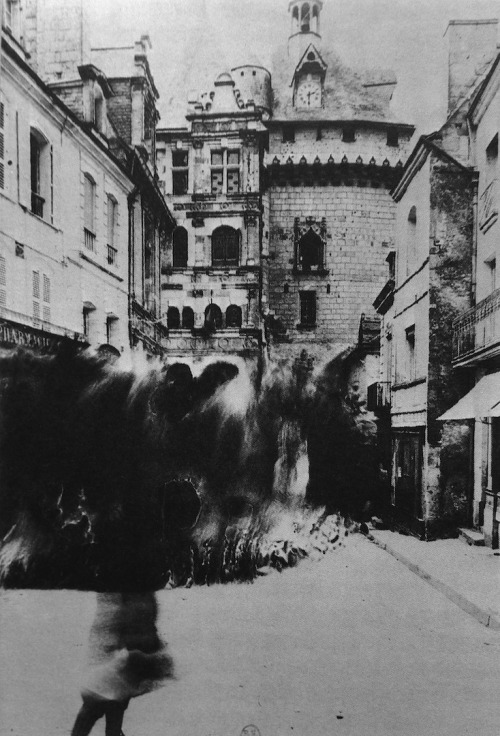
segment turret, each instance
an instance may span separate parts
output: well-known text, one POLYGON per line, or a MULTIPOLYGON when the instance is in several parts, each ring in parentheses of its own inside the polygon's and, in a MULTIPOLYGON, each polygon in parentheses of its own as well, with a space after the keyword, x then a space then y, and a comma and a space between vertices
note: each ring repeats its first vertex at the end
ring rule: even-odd
POLYGON ((249 101, 253 101, 256 108, 270 114, 272 107, 271 75, 268 70, 256 63, 237 66, 232 69, 232 75, 245 107, 249 101))
POLYGON ((288 54, 290 58, 300 58, 308 46, 312 43, 318 47, 321 40, 320 27, 320 16, 323 4, 321 0, 292 0, 289 4, 289 12, 291 25, 288 43, 288 54))

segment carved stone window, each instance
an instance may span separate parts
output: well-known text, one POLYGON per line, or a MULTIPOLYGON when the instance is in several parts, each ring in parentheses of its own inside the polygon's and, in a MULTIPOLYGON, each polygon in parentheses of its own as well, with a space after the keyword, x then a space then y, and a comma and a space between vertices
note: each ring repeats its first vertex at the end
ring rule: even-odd
POLYGON ((323 268, 323 242, 320 236, 311 228, 300 238, 298 245, 298 261, 297 266, 301 271, 306 272, 316 271, 323 268))
POLYGON ((228 226, 221 226, 214 231, 212 235, 212 265, 215 267, 235 267, 239 265, 240 236, 238 231, 228 226))
POLYGON ((180 329, 180 318, 179 309, 176 307, 169 307, 167 313, 167 325, 168 329, 180 329))
POLYGON ((184 307, 182 311, 182 329, 194 329, 194 310, 190 307, 184 307))
POLYGON ((236 305, 230 305, 226 311, 226 327, 231 328, 237 328, 241 327, 242 323, 242 311, 240 307, 236 305))

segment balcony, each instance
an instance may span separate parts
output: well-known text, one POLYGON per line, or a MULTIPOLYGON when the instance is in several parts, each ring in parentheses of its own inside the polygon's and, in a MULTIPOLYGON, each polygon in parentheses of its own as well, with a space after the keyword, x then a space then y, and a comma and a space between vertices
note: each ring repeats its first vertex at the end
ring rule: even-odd
POLYGON ((133 334, 145 344, 146 344, 153 353, 158 354, 162 354, 163 344, 168 334, 168 330, 160 320, 156 319, 151 312, 135 300, 132 300, 131 307, 131 326, 133 334))
POLYGON ((31 191, 31 212, 37 216, 43 218, 44 205, 45 201, 43 197, 41 197, 38 193, 31 191))
POLYGON ((468 363, 472 365, 500 353, 500 288, 496 290, 474 307, 470 309, 453 322, 453 342, 452 357, 454 364, 468 363))
POLYGON ((84 245, 86 249, 92 252, 96 253, 95 241, 96 243, 96 237, 94 233, 84 227, 84 245))

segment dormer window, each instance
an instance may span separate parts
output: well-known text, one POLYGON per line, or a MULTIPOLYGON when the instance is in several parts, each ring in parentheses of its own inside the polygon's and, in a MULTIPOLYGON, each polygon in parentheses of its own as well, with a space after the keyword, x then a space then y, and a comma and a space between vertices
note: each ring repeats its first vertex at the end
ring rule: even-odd
POLYGON ((399 140, 398 129, 396 128, 389 128, 387 131, 387 144, 388 146, 397 147, 399 144, 399 140))
POLYGON ((354 125, 347 125, 342 128, 342 141, 348 143, 355 142, 356 138, 354 125))

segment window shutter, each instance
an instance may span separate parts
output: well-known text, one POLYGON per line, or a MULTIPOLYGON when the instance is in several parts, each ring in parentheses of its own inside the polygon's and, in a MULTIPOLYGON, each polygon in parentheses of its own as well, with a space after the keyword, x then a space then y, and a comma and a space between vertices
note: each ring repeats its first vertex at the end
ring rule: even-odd
POLYGON ((30 128, 23 116, 16 112, 16 123, 17 149, 19 157, 19 201, 22 206, 31 209, 31 197, 30 154, 30 128))
POLYGON ((5 107, 4 102, 0 101, 0 188, 1 190, 5 189, 5 107))
POLYGON ((84 227, 92 233, 95 234, 94 223, 94 208, 95 186, 91 179, 87 176, 84 176, 84 227))
POLYGON ((49 322, 51 321, 50 299, 51 295, 51 291, 50 278, 45 274, 43 274, 43 320, 49 322))
POLYGON ((32 271, 32 282, 33 304, 33 314, 35 318, 40 318, 40 302, 39 304, 40 296, 40 273, 37 271, 32 271))
POLYGON ((6 261, 4 256, 0 256, 0 306, 6 306, 6 261))

